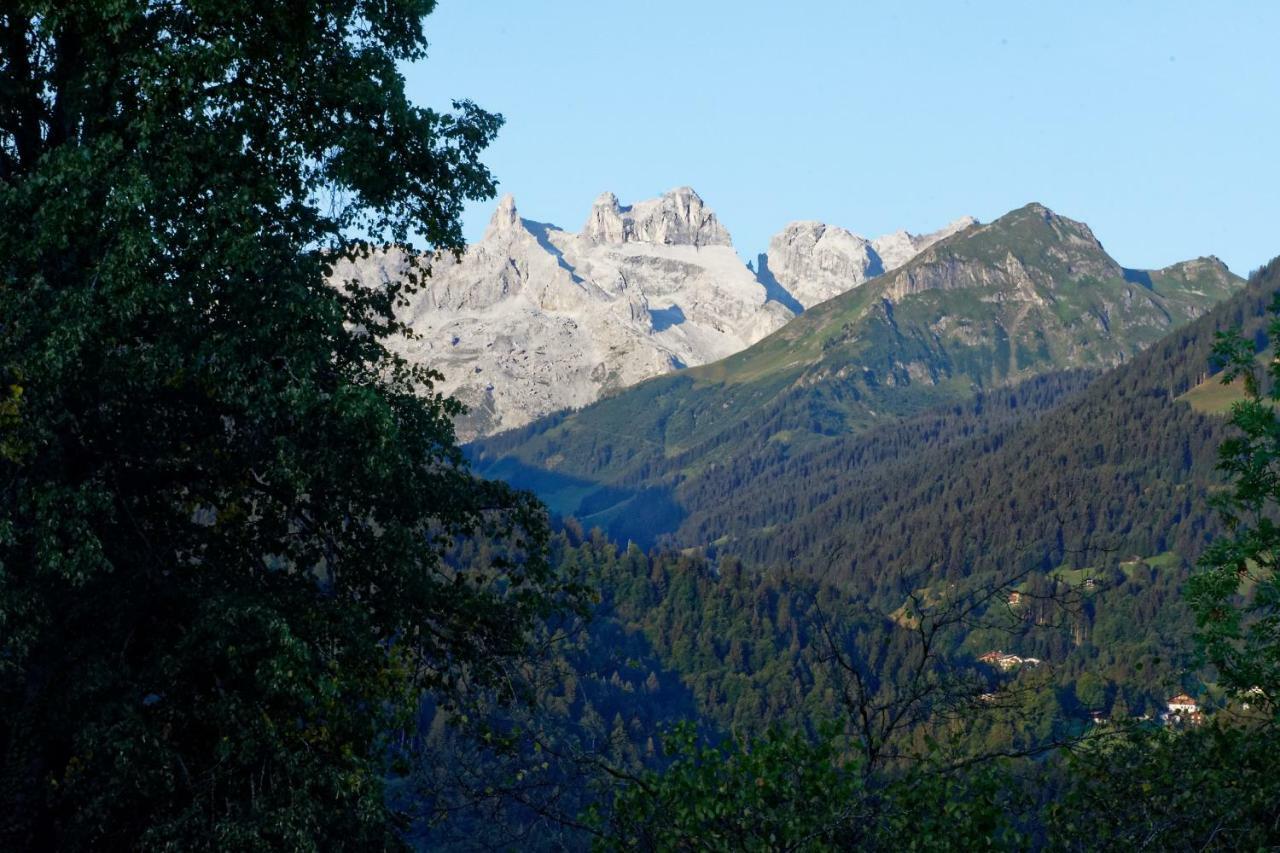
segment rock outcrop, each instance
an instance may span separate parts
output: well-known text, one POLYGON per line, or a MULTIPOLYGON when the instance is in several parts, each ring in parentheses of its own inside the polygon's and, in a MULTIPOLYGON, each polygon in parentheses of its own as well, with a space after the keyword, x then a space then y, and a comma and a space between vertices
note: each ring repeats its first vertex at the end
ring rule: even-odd
POLYGON ((933 233, 916 236, 902 230, 870 240, 844 229, 813 221, 792 222, 772 238, 767 254, 761 258, 760 268, 789 293, 806 309, 854 288, 877 276, 898 268, 932 245, 978 223, 973 217, 964 217, 933 233))
POLYGON ((807 308, 831 298, 883 272, 882 263, 869 241, 844 229, 814 221, 798 221, 789 224, 771 240, 767 254, 761 264, 800 304, 807 308))
POLYGON ((729 234, 694 190, 686 186, 667 192, 657 199, 642 201, 630 206, 621 206, 613 193, 607 192, 598 197, 581 233, 582 238, 596 243, 615 244, 636 242, 663 245, 718 246, 732 247, 732 242, 729 234))

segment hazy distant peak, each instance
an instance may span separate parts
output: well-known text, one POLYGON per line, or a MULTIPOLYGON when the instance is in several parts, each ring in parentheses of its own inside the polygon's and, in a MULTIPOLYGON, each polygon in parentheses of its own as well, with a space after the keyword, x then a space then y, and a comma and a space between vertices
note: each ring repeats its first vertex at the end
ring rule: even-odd
POLYGON ((932 234, 927 236, 934 236, 941 239, 969 228, 980 224, 980 222, 976 217, 969 215, 965 215, 955 220, 932 234))
POLYGON ((902 229, 876 238, 871 241, 882 262, 884 271, 890 271, 902 266, 917 255, 937 243, 978 223, 977 218, 966 215, 933 232, 917 235, 902 229))

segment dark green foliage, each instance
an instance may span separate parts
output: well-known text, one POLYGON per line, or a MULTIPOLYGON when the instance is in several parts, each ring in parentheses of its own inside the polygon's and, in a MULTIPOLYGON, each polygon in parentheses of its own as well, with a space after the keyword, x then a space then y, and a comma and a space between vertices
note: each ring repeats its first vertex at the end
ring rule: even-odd
MULTIPOLYGON (((857 433, 837 436, 814 446, 789 440, 784 424, 797 410, 771 406, 701 448, 651 463, 621 484, 636 494, 649 482, 662 483, 685 516, 680 524, 651 532, 671 532, 681 546, 713 546, 759 565, 779 564, 825 574, 854 575, 917 570, 933 564, 939 572, 964 574, 1013 559, 1039 561, 1047 568, 1118 548, 1120 557, 1177 551, 1193 559, 1219 524, 1195 491, 1221 481, 1215 469, 1216 449, 1224 434, 1221 419, 1200 415, 1175 399, 1205 377, 1216 331, 1243 324, 1251 336, 1264 330, 1263 314, 1276 286, 1274 271, 1263 270, 1243 292, 1080 391, 1093 377, 1087 374, 1051 375, 857 433)), ((554 492, 553 484, 514 470, 513 481, 554 492)), ((481 452, 500 451, 518 440, 515 435, 483 443, 481 452)), ((554 439, 555 452, 568 452, 561 439, 554 439)), ((619 427, 614 443, 629 434, 619 427)), ((553 442, 550 428, 540 441, 553 442)))
MULTIPOLYGON (((1021 586, 1026 614, 1039 623, 1054 583, 1093 581, 1071 612, 1070 644, 1055 650, 1052 631, 1022 635, 1021 646, 1054 661, 1054 673, 1003 720, 970 713, 957 767, 989 768, 990 755, 1019 753, 1042 720, 1051 727, 1037 736, 1053 741, 1071 733, 1071 715, 1109 714, 1115 722, 1097 727, 1071 750, 1043 764, 1018 764, 1017 776, 980 772, 959 779, 939 763, 935 774, 895 773, 892 764, 870 774, 849 773, 842 757, 861 754, 854 744, 773 731, 754 741, 731 741, 717 748, 698 747, 689 732, 675 739, 676 762, 664 773, 645 774, 616 798, 611 843, 719 848, 834 846, 971 849, 979 845, 1065 849, 1263 849, 1276 845, 1280 793, 1274 778, 1276 669, 1275 614, 1276 493, 1273 469, 1280 426, 1260 379, 1248 381, 1249 399, 1235 407, 1231 424, 1238 433, 1221 443, 1221 467, 1233 484, 1214 499, 1230 532, 1207 549, 1190 588, 1203 646, 1227 694, 1201 684, 1192 689, 1217 714, 1210 725, 1163 727, 1155 720, 1176 683, 1164 679, 1192 666, 1185 649, 1193 624, 1178 600, 1188 561, 1165 557, 1142 562, 1104 557, 1100 565, 1030 577, 1021 586), (812 797, 823 787, 839 792, 839 807, 812 797), (878 819, 895 813, 904 819, 880 836, 878 819), (1017 792, 1041 800, 1040 812, 1017 792), (965 811, 974 802, 987 806, 973 815, 965 811), (940 819, 930 807, 945 802, 940 819)), ((679 592, 685 577, 699 575, 687 556, 683 570, 658 556, 645 585, 621 578, 610 586, 623 594, 616 603, 683 662, 679 669, 711 675, 699 692, 714 717, 716 688, 730 683, 747 656, 734 651, 734 614, 754 614, 753 638, 777 630, 762 613, 779 615, 778 607, 760 607, 769 596, 786 595, 788 586, 759 576, 744 585, 742 567, 722 557, 719 572, 705 572, 696 595, 679 592), (703 654, 679 639, 687 626, 695 639, 710 634, 717 640, 703 654), (715 602, 734 589, 730 608, 715 602)), ((1232 366, 1223 378, 1254 368, 1259 312, 1274 279, 1275 265, 1260 271, 1244 322, 1251 338, 1219 337, 1218 358, 1232 366)), ((794 639, 792 654, 756 645, 753 663, 761 672, 782 659, 797 673, 806 643, 790 603, 785 609, 794 639)), ((1106 386, 1112 404, 1123 406, 1125 383, 1163 379, 1153 358, 1141 378, 1120 370, 1106 386)), ((1094 420, 1106 409, 1090 407, 1092 390, 1063 410, 1094 420)), ((877 591, 852 575, 840 592, 874 600, 877 591)), ((1195 383, 1161 352, 1175 372, 1163 400, 1195 383)), ((1093 464, 1130 465, 1157 455, 1142 449, 1093 464)), ((981 628, 968 636, 969 647, 981 648, 1002 634, 981 628)), ((927 744, 946 731, 945 717, 926 722, 927 744)), ((1190 338, 1201 355, 1214 338, 1200 329, 1190 338)), ((1203 324, 1210 333, 1236 312, 1228 310, 1203 324)), ((898 629, 885 625, 878 631, 888 649, 898 629)), ((888 663, 893 685, 905 684, 900 668, 888 663)), ((780 683, 763 693, 762 699, 787 690, 780 683)), ((823 715, 811 708, 799 716, 802 722, 823 715)), ((1123 419, 1121 435, 1140 440, 1123 419)), ((1052 413, 1033 432, 1054 426, 1052 413)), ((1057 445, 1071 452, 1065 432, 1057 445)))
POLYGON ((1231 324, 1241 313, 1255 318, 1276 284, 1261 278, 1249 291, 1075 394, 1055 390, 1049 379, 1001 398, 994 395, 860 438, 840 440, 820 450, 757 460, 748 483, 744 464, 723 467, 683 490, 692 513, 680 536, 690 543, 730 534, 730 549, 752 561, 770 562, 787 553, 791 562, 811 570, 858 574, 903 563, 910 570, 932 564, 937 573, 964 574, 1016 560, 1033 560, 1050 567, 1077 559, 1095 560, 1101 550, 1120 549, 1120 556, 1157 554, 1171 549, 1195 555, 1215 523, 1196 496, 1197 490, 1217 481, 1213 463, 1222 432, 1221 421, 1200 415, 1174 400, 1203 376, 1215 330, 1231 324))
MULTIPOLYGON (((1263 313, 1275 287, 1271 266, 1239 297, 1112 374, 1048 376, 806 452, 771 446, 709 472, 690 495, 732 533, 709 548, 619 548, 569 521, 555 548, 559 562, 591 577, 603 595, 592 626, 568 660, 577 705, 553 689, 548 700, 569 723, 558 736, 576 760, 553 771, 559 805, 594 802, 601 846, 751 845, 770 835, 806 844, 876 847, 1122 847, 1149 837, 1176 848, 1182 831, 1197 844, 1268 839, 1260 819, 1273 793, 1257 776, 1270 740, 1242 737, 1229 728, 1160 733, 1158 718, 1170 696, 1188 689, 1225 722, 1234 708, 1197 668, 1191 637, 1195 622, 1182 594, 1193 560, 1217 526, 1202 498, 1217 481, 1213 455, 1228 426, 1173 399, 1201 381, 1218 330, 1241 323, 1260 346, 1263 313), (927 678, 913 681, 921 615, 940 620, 965 601, 984 602, 938 634, 927 678), (976 663, 977 655, 997 648, 1043 659, 1046 666, 1005 672, 976 663), (660 748, 663 723, 696 715, 700 728, 660 748), (906 723, 885 735, 859 718, 862 708, 882 720, 907 707, 906 723), (615 682, 635 699, 620 710, 597 686, 615 682), (1223 772, 1238 762, 1252 790, 1242 797, 1223 772), (815 786, 841 791, 841 805, 810 799, 815 786), (665 690, 678 683, 678 693, 645 690, 649 671, 665 690), (822 566, 838 548, 855 563, 822 566), (1152 799, 1162 778, 1179 787, 1152 799), (1213 781, 1221 788, 1198 799, 1193 792, 1213 781), (838 722, 835 733, 816 730, 821 718, 838 722), (854 670, 872 701, 860 702, 854 670), (1210 839, 1221 818, 1231 830, 1210 839), (952 536, 964 547, 939 550, 952 536)), ((547 822, 527 806, 503 812, 522 832, 547 822)), ((587 831, 579 827, 560 841, 582 843, 587 831)))
MULTIPOLYGON (((1280 367, 1272 360, 1263 376, 1258 375, 1257 352, 1264 340, 1247 328, 1218 335, 1215 350, 1226 383, 1243 375, 1245 398, 1231 407, 1231 433, 1219 449, 1219 467, 1229 480, 1228 486, 1212 495, 1209 502, 1221 515, 1225 531, 1205 550, 1188 585, 1188 600, 1195 613, 1198 641, 1225 697, 1226 712, 1205 729, 1175 732, 1138 729, 1126 742, 1100 755, 1079 755, 1073 763, 1066 796, 1050 810, 1050 829, 1062 849, 1133 849, 1138 846, 1186 850, 1271 849, 1280 844, 1280 787, 1274 770, 1278 741, 1276 697, 1280 686, 1280 643, 1276 640, 1280 586, 1275 573, 1280 542, 1275 516, 1280 505, 1275 466, 1280 454, 1280 427, 1275 408, 1280 367)), ((1280 319, 1273 319, 1268 332, 1272 342, 1280 332, 1280 319)), ((1275 278, 1276 261, 1262 271, 1262 278, 1275 278)), ((1271 310, 1280 318, 1279 300, 1271 310)))
POLYGON ((457 247, 461 203, 493 194, 493 181, 477 159, 500 120, 465 102, 443 115, 407 103, 397 64, 422 57, 428 0, 292 3, 20 0, 0 15, 0 597, 0 847, 300 848, 394 845, 397 828, 383 798, 383 746, 429 688, 445 702, 461 688, 492 683, 526 647, 532 626, 570 592, 544 559, 545 521, 536 502, 471 477, 454 443, 450 419, 459 408, 431 393, 432 375, 391 357, 383 340, 398 329, 391 310, 413 281, 371 288, 325 282, 334 260, 361 252, 350 233, 400 241, 415 231, 439 247, 457 247), (447 543, 472 534, 498 537, 505 556, 482 568, 440 560, 447 543))
MULTIPOLYGON (((1221 480, 1213 462, 1229 424, 1197 413, 1175 399, 1202 380, 1219 330, 1241 324, 1253 339, 1240 350, 1251 359, 1275 285, 1275 266, 1261 270, 1243 294, 1108 375, 1056 374, 806 450, 773 441, 676 487, 697 512, 686 519, 690 545, 718 536, 710 547, 620 548, 568 521, 555 547, 559 562, 591 577, 603 596, 585 640, 567 658, 576 705, 555 689, 546 703, 570 722, 556 735, 576 760, 553 771, 558 805, 593 802, 598 845, 668 847, 775 845, 940 849, 1131 846, 1153 838, 1160 847, 1270 843, 1262 818, 1275 792, 1260 776, 1271 741, 1235 731, 1234 706, 1198 667, 1191 638, 1196 622, 1182 595, 1194 558, 1219 527, 1203 499, 1221 480), (1228 727, 1163 731, 1158 722, 1169 696, 1189 690, 1228 727), (1003 672, 975 661, 992 648, 1040 658, 1045 666, 1003 672), (912 679, 921 655, 920 617, 944 620, 924 679, 912 679), (662 750, 663 722, 695 717, 701 728, 683 730, 662 750), (598 687, 615 683, 636 698, 621 710, 598 687), (874 723, 908 709, 898 729, 862 724, 862 709, 874 723), (838 791, 838 801, 813 799, 815 788, 838 791), (822 719, 837 721, 835 731, 818 731, 822 719), (648 671, 664 691, 647 691, 648 671)), ((547 825, 545 815, 528 808, 503 812, 521 832, 547 825)), ((557 841, 582 844, 590 830, 578 827, 557 841)))
POLYGON ((1045 812, 1047 848, 1066 851, 1155 849, 1185 851, 1274 849, 1280 842, 1280 780, 1275 772, 1275 757, 1280 746, 1275 729, 1260 730, 1233 720, 1226 725, 1187 730, 1143 729, 1098 751, 1073 756, 1067 765, 1066 786, 1045 812))
MULTIPOLYGON (((643 637, 644 654, 687 686, 702 721, 718 730, 760 734, 779 722, 808 728, 814 720, 847 714, 845 680, 832 654, 832 637, 848 661, 858 661, 871 686, 891 697, 921 657, 919 627, 904 620, 905 596, 878 610, 875 584, 822 583, 808 577, 749 571, 730 557, 714 562, 696 555, 661 550, 645 555, 634 546, 622 552, 596 541, 565 552, 575 568, 585 567, 603 593, 580 672, 612 671, 607 650, 627 647, 617 636, 643 637)), ((1092 713, 1156 714, 1194 664, 1189 638, 1193 621, 1180 599, 1186 566, 1136 564, 1097 575, 1098 584, 1086 593, 1080 581, 1017 580, 1028 601, 1014 610, 1004 603, 1005 588, 987 579, 928 607, 935 622, 971 601, 975 609, 941 630, 933 645, 931 666, 952 680, 929 682, 933 694, 903 730, 892 733, 892 752, 920 750, 923 727, 958 752, 995 749, 1029 751, 1083 734, 1092 713), (976 657, 995 648, 1048 661, 1049 667, 1007 674, 975 663, 976 657), (1004 690, 998 703, 976 702, 977 694, 1004 690)), ((688 705, 666 706, 660 700, 646 720, 687 719, 688 705)))
MULTIPOLYGON (((1220 675, 1223 685, 1236 696, 1253 696, 1255 705, 1262 699, 1275 711, 1280 692, 1280 551, 1280 525, 1276 524, 1280 505, 1280 422, 1275 407, 1280 398, 1280 363, 1273 358, 1267 368, 1266 382, 1256 374, 1255 342, 1239 334, 1222 334, 1215 352, 1226 366, 1223 382, 1243 376, 1246 397, 1232 407, 1230 422, 1235 431, 1221 447, 1219 465, 1231 480, 1230 488, 1213 496, 1212 503, 1221 515, 1228 534, 1218 538, 1203 556, 1189 589, 1206 655, 1220 675)), ((1276 316, 1269 330, 1273 340, 1280 334, 1280 296, 1272 308, 1276 316)))
POLYGON ((706 850, 818 850, 831 848, 844 836, 858 807, 859 776, 855 768, 841 764, 833 738, 811 742, 801 735, 773 732, 748 744, 732 741, 716 746, 701 746, 695 729, 680 726, 663 739, 663 748, 673 761, 662 773, 647 773, 621 792, 614 805, 602 848, 660 850, 688 848, 706 850))
POLYGON ((931 851, 1006 850, 1027 847, 1027 840, 1014 823, 1023 805, 1003 767, 996 765, 962 773, 941 773, 925 765, 897 775, 868 775, 843 756, 841 737, 829 728, 813 739, 798 733, 773 730, 756 739, 728 741, 718 746, 701 745, 693 729, 680 726, 663 741, 672 763, 663 771, 644 773, 618 792, 608 822, 595 818, 604 827, 596 848, 658 850, 689 849, 715 851, 762 850, 814 851, 836 849, 931 851))
MULTIPOLYGON (((494 189, 478 158, 499 120, 464 102, 446 116, 407 103, 396 67, 425 51, 421 22, 432 2, 105 2, 10 4, 0 16, 0 732, 0 846, 18 848, 395 847, 411 823, 425 843, 547 840, 625 845, 945 847, 1021 846, 1031 810, 1021 797, 1047 746, 1087 733, 1087 715, 1149 713, 1190 667, 1177 588, 1217 523, 1198 507, 1224 426, 1174 401, 1200 378, 1214 329, 1240 325, 1252 336, 1276 282, 1273 264, 1237 299, 1100 380, 1051 368, 1126 358, 1164 327, 1133 315, 1128 339, 1110 332, 1124 298, 1183 317, 1199 310, 1195 288, 1225 278, 1207 261, 1135 280, 1098 251, 1060 270, 1056 248, 1074 227, 1030 207, 911 268, 1024 269, 1043 304, 1023 326, 1004 289, 933 288, 885 301, 889 280, 853 293, 726 364, 662 380, 480 449, 486 461, 525 440, 537 445, 526 463, 566 452, 565 470, 603 485, 574 508, 672 535, 683 547, 643 552, 572 532, 550 543, 541 505, 503 486, 474 480, 453 441, 454 404, 432 393, 433 376, 389 354, 395 308, 417 279, 371 287, 330 280, 336 263, 368 251, 349 234, 457 249, 459 205, 494 189), (980 666, 979 653, 1010 644, 1052 663, 1044 676, 980 666), (586 631, 543 620, 580 604, 578 576, 598 582, 603 601, 586 631), (975 327, 935 334, 940 321, 986 307, 975 327), (696 717, 702 725, 661 743, 668 722, 696 717), (977 759, 1016 755, 1016 777, 977 759), (465 813, 461 840, 433 822, 465 813), (1029 602, 1016 609, 994 594, 1016 591, 1029 602), (535 638, 557 654, 528 661, 535 638), (574 419, 599 419, 588 441, 574 419)), ((1054 820, 1064 847, 1190 837, 1196 845, 1273 844, 1269 729, 1139 738, 1074 771, 1054 820), (1132 808, 1168 780, 1209 795, 1132 808)), ((1255 398, 1234 415, 1244 437, 1228 445, 1227 540, 1210 550, 1193 599, 1212 664, 1237 695, 1275 696, 1275 414, 1255 398)))

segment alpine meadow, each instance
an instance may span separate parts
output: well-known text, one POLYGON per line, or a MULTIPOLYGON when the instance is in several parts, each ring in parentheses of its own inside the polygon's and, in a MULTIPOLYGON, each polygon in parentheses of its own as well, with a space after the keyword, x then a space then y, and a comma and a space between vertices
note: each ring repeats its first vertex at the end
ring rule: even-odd
POLYGON ((1041 7, 815 1, 802 11, 760 4, 437 3, 433 0, 9 0, 0 9, 0 850, 786 850, 1259 850, 1280 847, 1280 263, 1271 104, 1280 66, 1265 40, 1280 18, 1262 4, 1041 7))

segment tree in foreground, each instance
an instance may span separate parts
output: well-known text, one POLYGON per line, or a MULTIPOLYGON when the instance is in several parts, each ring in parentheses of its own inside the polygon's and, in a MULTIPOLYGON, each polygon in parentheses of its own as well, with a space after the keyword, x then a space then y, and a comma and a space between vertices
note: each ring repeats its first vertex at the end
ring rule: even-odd
MULTIPOLYGON (((1220 335, 1215 351, 1224 368, 1222 382, 1240 381, 1245 397, 1233 406, 1230 421, 1236 433, 1221 446, 1219 468, 1231 478, 1229 487, 1211 498, 1228 531, 1206 550, 1188 591, 1197 615, 1198 632, 1209 662, 1215 667, 1224 688, 1232 695, 1277 712, 1280 708, 1280 439, 1280 359, 1273 350, 1266 368, 1260 367, 1255 342, 1235 333, 1220 335)), ((1271 308, 1276 315, 1268 330, 1272 347, 1280 337, 1280 294, 1271 308)), ((1277 260, 1259 273, 1259 277, 1275 278, 1277 260)))
POLYGON ((399 242, 416 232, 434 247, 460 247, 459 210, 465 199, 492 196, 493 179, 477 159, 501 121, 465 101, 445 115, 410 105, 396 64, 424 56, 423 22, 433 0, 313 0, 284 4, 226 0, 15 0, 0 17, 0 847, 321 847, 395 844, 398 829, 382 792, 391 737, 428 688, 443 702, 480 687, 504 684, 541 616, 574 602, 576 587, 561 581, 544 559, 545 521, 533 500, 468 474, 449 421, 458 407, 432 391, 433 374, 395 358, 386 341, 401 330, 393 311, 414 280, 373 287, 329 283, 334 262, 369 250, 349 234, 399 242), (491 536, 502 545, 481 570, 442 559, 452 542, 466 536, 491 536))
MULTIPOLYGON (((1207 548, 1188 584, 1187 597, 1196 615, 1198 643, 1216 681, 1221 708, 1208 725, 1181 730, 1138 727, 1125 740, 1096 755, 1075 756, 1065 792, 1050 809, 1047 823, 1054 848, 1069 850, 1187 849, 1192 850, 1275 849, 1280 843, 1280 782, 1274 768, 1280 745, 1280 577, 1276 573, 1280 552, 1280 423, 1278 416, 1280 364, 1273 358, 1263 367, 1256 342, 1232 332, 1220 334, 1215 349, 1223 383, 1238 382, 1244 393, 1229 415, 1233 434, 1219 447, 1219 466, 1230 482, 1210 498, 1228 530, 1207 548)), ((1274 290, 1280 264, 1273 260, 1252 278, 1274 290)), ((1271 347, 1280 337, 1280 298, 1275 300, 1269 332, 1271 347)))
POLYGON ((1027 843, 1012 820, 1022 805, 1018 792, 1010 786, 1003 767, 993 763, 961 773, 937 773, 933 767, 918 767, 893 776, 868 776, 837 729, 827 728, 815 738, 800 732, 775 730, 750 740, 729 740, 717 746, 700 745, 692 726, 675 728, 663 742, 671 762, 664 771, 645 773, 620 788, 606 820, 596 815, 597 849, 692 850, 932 850, 1020 849, 1027 843))

